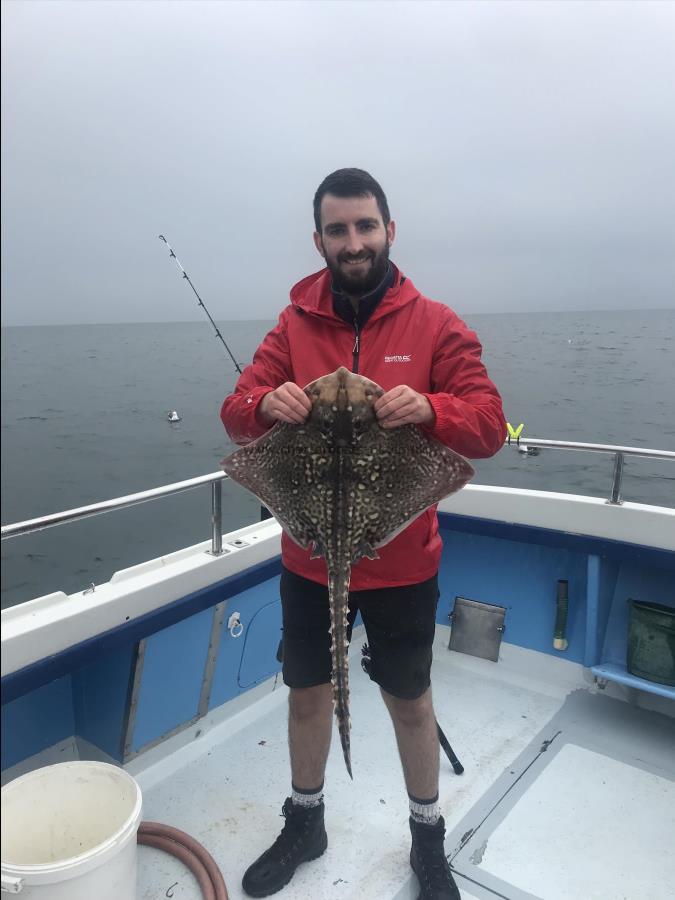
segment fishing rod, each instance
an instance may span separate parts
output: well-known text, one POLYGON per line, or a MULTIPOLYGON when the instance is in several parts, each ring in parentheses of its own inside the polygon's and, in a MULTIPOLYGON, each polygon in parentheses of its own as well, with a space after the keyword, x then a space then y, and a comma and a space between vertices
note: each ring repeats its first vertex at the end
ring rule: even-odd
POLYGON ((198 303, 204 310, 215 330, 216 336, 220 339, 240 375, 242 371, 230 349, 226 343, 221 333, 202 300, 192 282, 169 243, 161 233, 158 237, 166 244, 169 250, 170 257, 174 258, 182 273, 183 278, 187 280, 195 295, 197 297, 198 303))

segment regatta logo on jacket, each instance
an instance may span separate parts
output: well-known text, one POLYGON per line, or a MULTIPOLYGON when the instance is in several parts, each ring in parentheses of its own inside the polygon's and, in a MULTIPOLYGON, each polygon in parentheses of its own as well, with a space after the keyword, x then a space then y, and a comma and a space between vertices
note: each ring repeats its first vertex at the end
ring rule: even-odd
POLYGON ((411 354, 407 355, 385 355, 384 360, 385 363, 392 363, 411 362, 411 354))

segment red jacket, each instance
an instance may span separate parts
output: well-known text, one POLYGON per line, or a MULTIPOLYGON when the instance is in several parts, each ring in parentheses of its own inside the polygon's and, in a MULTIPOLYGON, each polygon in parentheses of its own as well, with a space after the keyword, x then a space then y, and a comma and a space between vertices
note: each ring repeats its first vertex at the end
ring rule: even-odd
MULTIPOLYGON (((402 383, 427 396, 436 416, 435 424, 422 429, 467 458, 492 457, 503 445, 506 431, 501 400, 481 361, 482 348, 475 335, 447 306, 426 298, 394 267, 394 282, 361 329, 358 372, 378 383, 386 391, 402 383)), ((291 304, 284 309, 275 328, 268 333, 238 381, 234 393, 224 400, 220 416, 232 440, 242 445, 262 435, 267 430, 256 418, 256 408, 265 394, 289 380, 302 386, 343 366, 352 370, 355 328, 334 314, 329 271, 324 269, 300 281, 291 291, 291 304)), ((359 590, 411 584, 431 578, 438 569, 442 547, 435 508, 426 511, 379 552, 379 560, 364 559, 352 569, 351 590, 359 590)), ((284 533, 281 540, 283 565, 298 575, 326 584, 325 560, 313 559, 284 533)))

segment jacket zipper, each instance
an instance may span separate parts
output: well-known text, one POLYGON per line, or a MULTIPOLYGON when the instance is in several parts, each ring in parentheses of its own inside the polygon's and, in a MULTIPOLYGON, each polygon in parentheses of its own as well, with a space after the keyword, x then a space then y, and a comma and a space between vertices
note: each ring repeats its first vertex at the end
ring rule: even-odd
POLYGON ((353 360, 352 369, 353 373, 358 373, 359 362, 360 344, 360 334, 359 327, 357 322, 354 323, 355 336, 355 340, 353 348, 353 360))

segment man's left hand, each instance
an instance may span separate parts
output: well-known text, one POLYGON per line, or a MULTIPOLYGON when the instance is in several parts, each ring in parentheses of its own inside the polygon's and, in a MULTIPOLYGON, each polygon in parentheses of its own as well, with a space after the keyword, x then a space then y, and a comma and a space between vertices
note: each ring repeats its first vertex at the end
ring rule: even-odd
POLYGON ((392 428, 407 424, 432 425, 435 420, 435 414, 426 396, 417 392, 407 385, 399 385, 387 392, 374 403, 374 409, 380 425, 386 428, 392 428))

